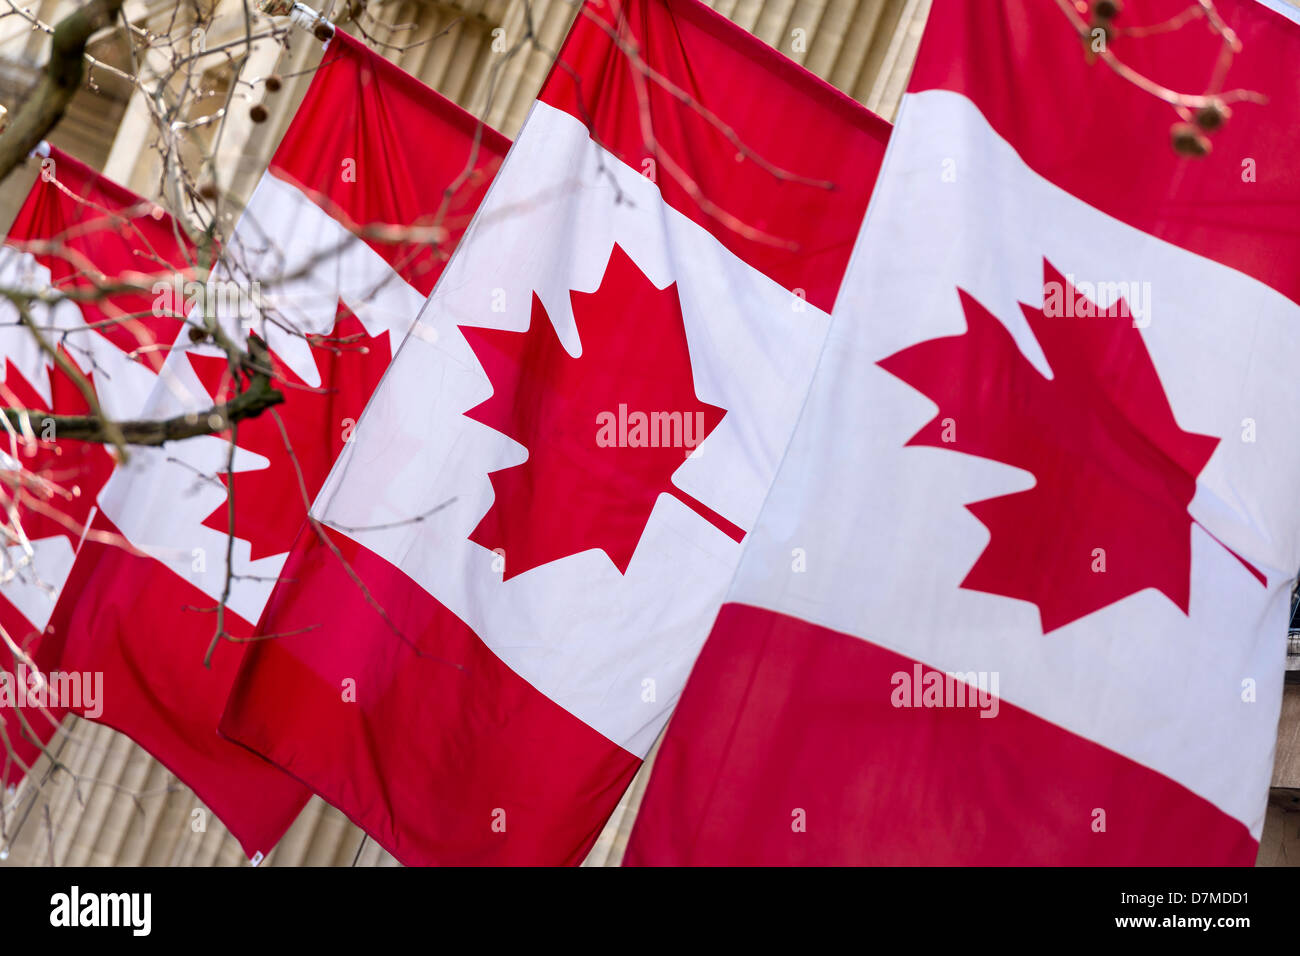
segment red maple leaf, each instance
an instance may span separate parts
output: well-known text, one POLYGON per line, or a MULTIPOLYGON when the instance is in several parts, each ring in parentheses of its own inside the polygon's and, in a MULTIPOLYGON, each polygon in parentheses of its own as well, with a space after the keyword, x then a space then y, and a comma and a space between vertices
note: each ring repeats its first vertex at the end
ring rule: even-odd
POLYGON ((1032 472, 1037 482, 1031 489, 970 504, 967 508, 989 531, 992 539, 960 585, 964 588, 1032 602, 1039 610, 1044 634, 1147 588, 1156 588, 1187 614, 1189 604, 1192 519, 1187 510, 1195 492, 1197 479, 1220 439, 1184 431, 1177 422, 1141 334, 1122 299, 1105 310, 1085 299, 1044 259, 1044 290, 1064 290, 1065 301, 1080 304, 1064 318, 1021 304, 1022 311, 1054 374, 1047 379, 1026 360, 1005 326, 964 290, 958 290, 969 328, 964 334, 920 342, 877 363, 937 403, 940 411, 906 444, 949 449, 994 460, 1032 472))
MULTIPOLYGON (((340 302, 333 334, 307 336, 321 380, 319 388, 310 388, 272 353, 274 379, 287 400, 277 410, 300 468, 309 501, 315 497, 344 446, 346 419, 356 422, 390 360, 391 350, 385 336, 368 337, 361 322, 340 302)), ((252 560, 289 551, 306 515, 295 469, 274 415, 270 411, 238 423, 238 446, 270 460, 267 468, 235 472, 235 536, 249 541, 252 560)), ((234 390, 225 358, 190 354, 189 358, 199 378, 215 402, 227 401, 234 390)), ((204 520, 204 525, 226 534, 229 530, 227 506, 223 503, 204 520)))
MULTIPOLYGON (((116 462, 102 444, 43 438, 44 426, 39 416, 32 416, 31 425, 37 441, 31 445, 18 444, 18 452, 25 476, 7 469, 3 481, 5 495, 17 495, 23 530, 29 539, 35 540, 62 535, 76 548, 88 523, 99 492, 110 476, 116 462)), ((51 400, 48 404, 11 361, 6 358, 6 372, 0 388, 0 398, 6 406, 66 415, 83 415, 89 413, 89 406, 77 385, 59 369, 50 369, 51 400)), ((93 377, 87 374, 86 379, 93 385, 93 377)))
POLYGON ((680 442, 689 426, 695 446, 715 428, 727 411, 698 400, 676 283, 659 290, 615 243, 598 291, 569 293, 581 344, 581 357, 572 357, 561 343, 541 301, 534 292, 529 328, 525 332, 460 327, 493 386, 492 397, 464 413, 527 447, 527 461, 489 474, 496 500, 469 538, 489 550, 505 552, 504 580, 544 564, 591 549, 602 549, 622 574, 626 572, 659 494, 672 494, 734 538, 744 533, 673 485, 670 479, 691 449, 680 442), (637 432, 638 412, 659 426, 637 432), (681 423, 679 432, 665 424, 681 423))

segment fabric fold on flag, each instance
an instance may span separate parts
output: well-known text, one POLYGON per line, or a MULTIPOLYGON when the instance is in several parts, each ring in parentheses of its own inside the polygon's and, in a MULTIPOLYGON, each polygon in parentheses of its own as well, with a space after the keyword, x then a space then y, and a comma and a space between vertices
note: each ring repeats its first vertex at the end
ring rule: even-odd
POLYGON ((1288 596, 1300 561, 1299 483, 1300 235, 1293 224, 1300 188, 1291 168, 1300 142, 1300 27, 1252 0, 1218 0, 1214 5, 1241 44, 1199 129, 1150 88, 1201 97, 1223 42, 1199 15, 1170 30, 1187 6, 1179 0, 1130 0, 1107 40, 1110 53, 1150 82, 1145 89, 1090 54, 1090 33, 1069 4, 1020 0, 991 21, 982 4, 937 0, 806 404, 723 606, 661 747, 625 860, 634 864, 1251 865, 1263 824, 1281 700, 1288 596), (1206 129, 1210 151, 1196 158, 1189 148, 1206 129))
POLYGON ((258 630, 281 636, 252 645, 221 724, 222 731, 302 779, 406 864, 559 864, 580 862, 665 722, 722 599, 805 394, 887 141, 889 125, 695 0, 623 0, 584 5, 532 110, 488 195, 312 507, 324 530, 303 529, 258 630))

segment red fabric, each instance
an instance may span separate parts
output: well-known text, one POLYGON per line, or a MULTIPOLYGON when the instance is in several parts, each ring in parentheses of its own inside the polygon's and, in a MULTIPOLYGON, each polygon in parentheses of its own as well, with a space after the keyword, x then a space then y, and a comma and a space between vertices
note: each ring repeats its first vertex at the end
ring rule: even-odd
POLYGON ((573 359, 560 342, 539 298, 534 296, 527 333, 468 327, 461 329, 495 388, 492 397, 464 414, 517 440, 531 451, 525 463, 490 474, 496 501, 469 538, 488 550, 508 555, 502 580, 593 547, 601 548, 621 571, 626 573, 659 495, 672 492, 671 476, 683 463, 681 443, 645 448, 625 442, 592 443, 591 426, 608 408, 677 409, 697 445, 724 417, 726 410, 698 401, 676 285, 659 291, 615 243, 599 289, 592 293, 571 293, 572 308, 582 335, 582 355, 573 359), (628 337, 629 325, 645 330, 641 337, 628 337), (574 520, 579 507, 594 517, 574 520))
MULTIPOLYGON (((208 670, 201 663, 215 631, 214 599, 150 558, 116 549, 88 548, 74 571, 77 598, 57 622, 66 666, 104 671, 107 701, 102 721, 134 737, 202 798, 251 855, 271 849, 307 800, 310 791, 277 767, 217 734, 217 725, 247 645, 222 641, 208 670)), ((424 244, 392 245, 366 239, 412 286, 428 292, 509 144, 498 133, 478 126, 467 114, 339 31, 271 164, 271 172, 301 189, 335 219, 348 226, 429 224, 438 219, 445 195, 473 155, 472 186, 458 191, 443 222, 449 230, 436 257, 424 244), (345 173, 355 160, 355 181, 345 173)), ((250 542, 255 557, 287 551, 304 516, 300 471, 308 499, 315 496, 337 451, 342 420, 357 418, 389 359, 388 342, 371 343, 357 320, 343 306, 328 346, 315 349, 323 390, 305 391, 287 375, 284 404, 276 410, 292 443, 304 453, 296 464, 286 455, 279 425, 267 414, 239 428, 239 444, 271 459, 268 468, 236 473, 236 532, 250 542)), ((222 365, 191 355, 196 372, 216 399, 228 384, 222 365)), ((251 623, 227 611, 227 630, 237 638, 252 633, 251 623)), ((224 530, 228 520, 224 507, 206 522, 224 530)))
MULTIPOLYGON (((28 252, 51 272, 52 289, 71 293, 91 291, 97 284, 129 281, 145 287, 142 293, 117 293, 77 303, 86 323, 114 322, 95 331, 126 352, 140 348, 138 359, 153 368, 159 367, 181 326, 177 317, 151 315, 154 280, 172 284, 174 275, 192 276, 193 250, 170 216, 156 206, 99 174, 65 152, 53 147, 5 239, 6 244, 28 252)), ((49 497, 19 509, 25 533, 33 540, 62 534, 75 550, 99 492, 112 472, 113 460, 102 445, 57 440, 39 442, 35 453, 22 462, 27 471, 41 474, 66 491, 77 488, 76 498, 49 497)), ((17 783, 48 740, 66 711, 57 708, 44 712, 26 708, 22 716, 0 710, 0 725, 15 753, 0 744, 0 788, 17 783)), ((40 641, 40 630, 0 594, 0 626, 44 670, 58 666, 57 655, 40 641)), ((74 381, 53 365, 46 365, 51 394, 48 410, 61 414, 85 414, 89 407, 74 381)), ((0 401, 5 406, 46 409, 46 402, 10 361, 5 361, 0 401)), ((21 660, 6 647, 0 650, 0 667, 15 675, 21 660)), ((89 371, 86 375, 96 389, 112 386, 89 371)))
MULTIPOLYGON (((691 675, 662 747, 625 859, 631 864, 807 863, 940 864, 1252 864, 1258 846, 1245 825, 1172 779, 1003 700, 997 719, 983 720, 974 709, 894 709, 889 696, 891 675, 923 664, 871 644, 869 612, 858 635, 839 633, 775 612, 732 603, 724 607, 691 675), (1091 828, 1096 808, 1106 811, 1106 833, 1091 828), (806 813, 806 831, 791 828, 796 809, 806 813)), ((1159 239, 1226 264, 1300 302, 1300 229, 1296 229, 1297 62, 1300 28, 1252 0, 1218 0, 1216 5, 1243 42, 1225 84, 1260 91, 1269 105, 1238 103, 1207 158, 1182 158, 1170 146, 1174 109, 1122 80, 1103 63, 1091 63, 1065 14, 1054 0, 1017 0, 994 7, 962 0, 935 0, 910 85, 912 94, 945 89, 968 97, 1032 170, 1079 199, 1159 239)), ((880 364, 940 404, 966 401, 961 435, 979 454, 1027 467, 1005 440, 1010 425, 989 430, 990 416, 969 410, 991 386, 1025 382, 1019 351, 989 340, 1007 333, 963 293, 966 334, 927 342, 889 357, 880 364), (978 385, 962 380, 962 367, 978 370, 978 385)), ((976 503, 968 507, 991 529, 992 544, 962 586, 1038 602, 1046 631, 1089 610, 1110 596, 1069 583, 1065 593, 1026 593, 1005 583, 1025 578, 1024 553, 1035 554, 1035 514, 976 503), (1000 564, 997 581, 985 569, 1000 564)), ((1219 54, 1219 41, 1199 21, 1174 32, 1113 38, 1109 48, 1125 63, 1168 87, 1201 94, 1219 54)), ((1126 412, 1103 426, 1049 414, 1051 430, 1091 434, 1089 461, 1104 460, 1130 426, 1169 407, 1161 393, 1133 406, 1122 394, 1071 405, 1075 418, 1126 412)), ((1160 452, 1193 478, 1209 455, 1211 439, 1173 430, 1168 421, 1146 428, 1162 438, 1160 452)), ((1049 330, 1024 311, 1053 368, 1052 386, 1068 386, 1072 367, 1107 344, 1099 339, 1062 351, 1043 338, 1072 334, 1063 326, 1049 330)), ((1130 390, 1151 392, 1146 356, 1112 347, 1099 364, 1130 390)), ((1188 9, 1184 0, 1129 0, 1118 22, 1123 27, 1158 24, 1188 9)), ((1186 539, 1186 478, 1144 494, 1163 505, 1186 539)), ((1187 564, 1179 582, 1146 581, 1187 606, 1187 564)), ((1112 567, 1106 587, 1136 587, 1139 569, 1112 567)), ((1032 501, 1054 477, 1039 470, 1034 488, 997 503, 1032 501)), ((1110 555, 1157 541, 1149 530, 1109 550, 1110 555)), ((943 445, 932 421, 910 443, 943 445)), ((1122 322, 1106 327, 1115 335, 1137 331, 1122 322)), ((1031 398, 1021 417, 1045 414, 1031 398)), ((906 128, 911 103, 904 101, 899 128, 906 128)))
POLYGON ((276 589, 259 632, 281 635, 252 645, 221 726, 222 732, 265 754, 318 789, 400 861, 410 864, 524 864, 581 862, 641 762, 564 710, 513 672, 463 622, 402 573, 340 533, 326 532, 397 632, 384 626, 340 559, 307 526, 281 578, 294 584, 276 589))
POLYGON ((1245 826, 1169 778, 1002 700, 995 719, 984 719, 977 708, 920 709, 891 706, 894 673, 914 674, 917 662, 863 640, 756 607, 725 604, 694 669, 661 748, 625 858, 627 865, 1222 865, 1252 865, 1258 848, 1245 826), (1105 809, 1105 833, 1092 829, 1096 808, 1105 809), (794 830, 797 810, 804 811, 805 831, 794 830))
MULTIPOLYGON (((215 726, 240 663, 244 645, 222 641, 213 655, 210 670, 202 664, 216 626, 213 599, 151 557, 115 545, 86 541, 65 587, 70 599, 61 603, 51 623, 62 670, 103 672, 103 711, 97 721, 127 734, 187 784, 239 840, 248 856, 271 850, 311 795, 301 784, 271 764, 220 737, 215 726)), ((251 635, 252 625, 228 611, 225 627, 235 640, 251 635)), ((115 535, 121 534, 102 513, 94 521, 94 530, 115 535)))
POLYGON ((336 32, 312 84, 269 167, 271 173, 299 187, 340 222, 355 228, 359 225, 406 227, 427 226, 442 230, 428 242, 384 242, 372 234, 362 237, 412 286, 427 296, 477 207, 509 147, 509 140, 340 30, 336 32))
MULTIPOLYGON (((1055 374, 1046 380, 1024 358, 1006 326, 963 289, 958 292, 968 327, 964 334, 921 342, 878 362, 881 367, 929 396, 942 411, 907 443, 942 448, 954 443, 960 452, 1014 465, 1036 476, 1033 489, 966 505, 990 531, 992 541, 960 586, 1032 602, 1038 607, 1044 634, 1146 588, 1154 586, 1186 613, 1190 597, 1192 520, 1187 509, 1196 491, 1196 480, 1218 444, 1218 438, 1186 432, 1178 424, 1138 327, 1128 320, 1113 320, 1095 325, 1067 322, 1024 304, 1021 310, 1055 374), (1086 561, 1080 571, 1069 564, 1042 575, 1045 554, 1090 554, 1095 546, 1113 557, 1105 574, 1096 574, 1086 561), (961 443, 945 442, 944 423, 962 416, 961 443), (989 382, 1006 383, 1004 388, 990 389, 989 382)), ((1077 290, 1045 259, 1044 286, 1056 285, 1073 303, 1077 290)))
POLYGON ((175 341, 183 317, 153 314, 155 280, 171 283, 176 272, 187 278, 193 275, 194 250, 170 215, 159 207, 97 173, 67 153, 52 147, 41 173, 9 231, 7 243, 30 250, 50 271, 53 287, 59 291, 90 293, 99 285, 125 281, 144 287, 142 292, 119 292, 78 302, 87 323, 108 323, 96 331, 126 352, 138 351, 137 358, 157 371, 167 356, 165 346, 175 341), (31 244, 57 242, 53 250, 31 244))
MULTIPOLYGON (((19 451, 24 472, 50 483, 46 488, 30 482, 22 485, 4 483, 3 498, 7 507, 11 495, 18 499, 17 512, 23 531, 31 541, 62 536, 75 553, 90 520, 98 493, 112 472, 114 460, 102 445, 64 440, 39 440, 31 451, 19 451)), ((26 707, 14 704, 21 715, 0 709, 0 788, 21 779, 66 712, 61 708, 26 707)), ((11 360, 6 359, 0 399, 7 406, 75 415, 88 414, 89 406, 75 382, 55 366, 46 366, 52 398, 47 403, 11 360)), ((13 653, 7 644, 0 647, 3 670, 14 677, 34 664, 38 670, 47 671, 59 663, 52 650, 42 645, 42 631, 8 600, 0 595, 0 625, 22 653, 13 653)), ((28 573, 45 578, 39 557, 28 573)), ((39 435, 43 430, 38 418, 32 426, 39 435)))
MULTIPOLYGON (((268 459, 269 466, 236 472, 233 477, 235 505, 234 526, 236 537, 249 541, 251 561, 290 551, 305 517, 297 476, 310 495, 322 486, 345 443, 345 433, 339 423, 358 420, 370 396, 392 358, 388 334, 382 332, 372 337, 344 304, 340 303, 334 328, 328 337, 309 336, 313 359, 325 388, 312 389, 273 353, 269 356, 275 376, 288 400, 276 415, 264 414, 239 424, 238 446, 268 459), (286 438, 295 451, 292 459, 285 452, 286 438)), ((235 392, 225 356, 190 353, 187 357, 215 403, 229 401, 235 392)), ((204 521, 204 525, 225 535, 232 526, 228 503, 222 501, 204 521)), ((231 485, 231 476, 224 473, 219 476, 224 484, 231 485)))
POLYGON ((646 160, 654 160, 654 178, 666 202, 707 230, 740 259, 827 312, 835 301, 884 153, 891 125, 696 0, 610 0, 585 3, 538 99, 583 120, 595 140, 634 169, 649 172, 646 160), (626 50, 635 47, 646 66, 676 89, 648 80, 630 64, 626 50), (689 96, 694 106, 684 106, 676 91, 689 96))
MULTIPOLYGON (((12 711, 7 707, 0 710, 0 796, 8 786, 16 786, 23 778, 46 744, 50 742, 58 725, 66 714, 65 709, 16 706, 12 711)), ((43 672, 58 662, 50 660, 52 651, 43 649, 39 633, 28 619, 8 601, 0 597, 0 626, 43 672)), ((18 677, 20 665, 25 668, 25 663, 5 645, 0 651, 0 667, 9 674, 18 677)))
MULTIPOLYGON (((282 636, 253 645, 220 729, 297 774, 405 863, 577 863, 583 858, 640 761, 541 693, 506 666, 465 623, 399 569, 340 534, 329 533, 352 566, 356 578, 306 530, 259 625, 259 633, 282 636), (509 832, 500 836, 489 827, 494 809, 506 810, 509 832), (357 703, 341 702, 342 683, 357 680, 357 703), (374 595, 367 602, 357 579, 374 595)), ((779 164, 842 184, 836 192, 782 180, 735 156, 737 150, 674 98, 652 93, 655 135, 729 213, 796 242, 798 249, 778 248, 737 236, 669 177, 660 152, 657 182, 667 202, 698 223, 740 258, 826 309, 834 300, 884 148, 889 126, 698 3, 673 0, 621 2, 656 69, 685 84, 758 154, 779 164)), ((492 474, 496 502, 470 539, 492 548, 511 538, 504 577, 587 547, 599 546, 624 567, 645 516, 605 502, 596 486, 583 495, 565 494, 553 475, 572 469, 546 443, 584 448, 545 424, 563 403, 585 407, 586 390, 603 385, 581 362, 612 355, 623 386, 651 367, 674 398, 654 400, 649 407, 696 407, 684 384, 682 329, 675 292, 647 289, 616 245, 603 282, 637 303, 637 314, 621 308, 617 317, 627 328, 661 330, 656 338, 608 336, 607 289, 571 296, 584 341, 581 361, 556 348, 537 298, 527 334, 462 330, 492 384, 492 397, 466 414, 528 443, 528 465, 492 474), (603 514, 598 540, 575 541, 565 508, 591 507, 603 514), (527 541, 514 513, 526 511, 530 526, 552 514, 527 541)), ((608 6, 585 6, 542 93, 541 101, 592 119, 593 138, 642 171, 635 91, 622 54, 588 17, 605 17, 608 6)), ((661 465, 643 457, 638 483, 662 485, 661 465)), ((556 221, 553 241, 567 244, 573 221, 556 221)), ((714 427, 723 410, 704 405, 702 431, 714 427)))
MULTIPOLYGON (((1102 62, 1087 66, 1080 40, 1054 0, 1011 0, 995 15, 968 16, 968 0, 935 0, 908 91, 944 89, 967 95, 1031 168, 1053 183, 1095 207, 1151 235, 1240 270, 1300 303, 1300 232, 1295 201, 1296 87, 1293 65, 1300 60, 1300 27, 1254 0, 1217 0, 1216 7, 1244 45, 1225 77, 1224 89, 1251 89, 1268 97, 1268 104, 1237 103, 1227 124, 1211 137, 1213 150, 1206 158, 1183 158, 1170 149, 1170 127, 1178 119, 1171 107, 1120 78, 1102 62), (1243 179, 1245 161, 1253 161, 1254 181, 1243 179)), ((1166 87, 1182 92, 1201 94, 1218 56, 1219 40, 1200 21, 1175 32, 1138 38, 1116 37, 1109 48, 1126 64, 1166 87)), ((1130 0, 1116 24, 1127 27, 1161 23, 1188 9, 1187 0, 1130 0)))

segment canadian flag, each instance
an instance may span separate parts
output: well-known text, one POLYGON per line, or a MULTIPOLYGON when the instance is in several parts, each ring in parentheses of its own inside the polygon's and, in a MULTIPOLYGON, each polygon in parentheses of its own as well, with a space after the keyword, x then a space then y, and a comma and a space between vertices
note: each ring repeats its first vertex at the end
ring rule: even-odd
MULTIPOLYGON (((79 596, 59 625, 63 667, 104 671, 107 693, 101 721, 129 734, 194 790, 255 859, 273 846, 310 794, 297 780, 217 733, 217 724, 249 638, 314 496, 438 275, 509 145, 506 140, 342 32, 336 32, 288 131, 249 202, 205 289, 159 288, 159 300, 185 299, 186 313, 202 305, 235 337, 255 332, 265 345, 284 404, 238 424, 232 433, 194 438, 162 448, 140 449, 103 489, 97 526, 125 537, 129 550, 88 542, 67 586, 79 596), (233 437, 233 479, 227 474, 233 437)), ((187 339, 168 355, 144 414, 157 418, 203 412, 234 392, 225 352, 187 339)))
POLYGON ((1109 52, 1133 72, 1124 75, 1092 55, 1095 36, 1073 3, 1010 2, 997 18, 967 0, 937 0, 809 398, 722 610, 665 738, 626 857, 636 864, 1252 864, 1263 823, 1282 688, 1288 594, 1300 560, 1300 381, 1300 249, 1294 157, 1300 147, 1300 28, 1253 0, 1218 0, 1179 22, 1183 0, 1128 2, 1108 33, 1109 52), (1233 111, 1203 158, 1184 157, 1170 147, 1175 110, 1132 81, 1202 95, 1227 35, 1241 42, 1218 92, 1233 111))
POLYGON ((7 408, 32 410, 26 431, 15 423, 0 440, 0 492, 6 516, 6 540, 0 584, 0 788, 17 784, 62 717, 62 690, 74 689, 93 714, 99 705, 92 677, 77 674, 75 688, 60 683, 55 701, 40 675, 58 662, 56 648, 41 639, 55 611, 77 551, 89 535, 98 493, 115 466, 115 456, 106 446, 59 439, 54 423, 39 414, 85 415, 92 409, 82 388, 88 384, 103 412, 118 420, 139 415, 169 347, 181 327, 180 315, 152 312, 151 281, 191 273, 192 249, 163 209, 103 177, 57 147, 41 147, 39 173, 0 250, 0 286, 65 296, 52 302, 33 300, 26 307, 41 334, 84 379, 82 383, 56 364, 21 320, 13 299, 0 303, 0 400, 7 408))
POLYGON ((312 508, 323 529, 304 529, 259 628, 282 637, 253 644, 221 730, 301 778, 405 863, 576 863, 582 859, 666 721, 722 599, 806 392, 887 138, 888 125, 695 0, 620 0, 586 4, 486 200, 312 508))

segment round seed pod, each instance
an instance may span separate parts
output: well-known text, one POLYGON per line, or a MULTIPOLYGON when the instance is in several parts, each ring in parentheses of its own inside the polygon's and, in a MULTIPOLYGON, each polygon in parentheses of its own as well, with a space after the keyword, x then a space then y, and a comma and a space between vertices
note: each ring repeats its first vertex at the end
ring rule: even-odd
POLYGON ((1203 157, 1209 154, 1212 148, 1209 138, 1203 134, 1196 125, 1189 123, 1176 123, 1171 128, 1171 140, 1174 150, 1180 155, 1190 157, 1203 157))
POLYGON ((1122 11, 1122 4, 1121 0, 1095 0, 1093 7, 1093 12, 1095 17, 1101 20, 1112 20, 1119 16, 1122 11))
POLYGON ((1231 111, 1221 101, 1215 100, 1198 109, 1194 116, 1195 125, 1204 131, 1211 132, 1219 129, 1226 123, 1231 111))

